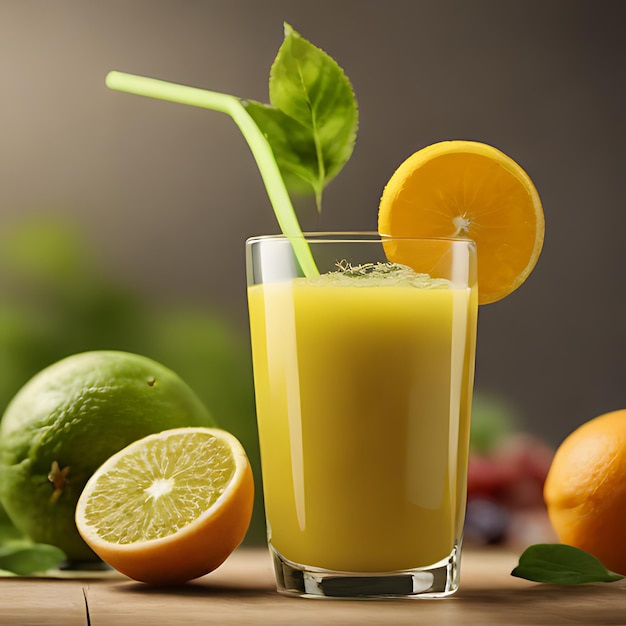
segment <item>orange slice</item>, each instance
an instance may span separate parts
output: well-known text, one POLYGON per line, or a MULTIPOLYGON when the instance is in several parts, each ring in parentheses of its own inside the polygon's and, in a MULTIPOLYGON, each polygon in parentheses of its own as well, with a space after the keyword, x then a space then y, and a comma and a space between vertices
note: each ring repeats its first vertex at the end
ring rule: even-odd
MULTIPOLYGON (((478 291, 480 304, 495 302, 510 294, 526 280, 538 260, 544 240, 544 219, 542 205, 536 189, 526 172, 512 159, 494 147, 478 142, 457 140, 437 143, 415 153, 400 165, 385 187, 379 207, 378 228, 380 234, 397 237, 442 238, 468 238, 476 241, 478 261, 478 291)), ((395 262, 407 262, 401 258, 389 258, 395 262)))
POLYGON ((124 574, 138 581, 159 585, 179 584, 206 574, 220 565, 241 542, 249 526, 253 503, 253 479, 247 456, 236 438, 221 429, 195 427, 168 430, 136 441, 108 459, 91 477, 80 496, 76 510, 76 525, 85 542, 107 563, 124 574))

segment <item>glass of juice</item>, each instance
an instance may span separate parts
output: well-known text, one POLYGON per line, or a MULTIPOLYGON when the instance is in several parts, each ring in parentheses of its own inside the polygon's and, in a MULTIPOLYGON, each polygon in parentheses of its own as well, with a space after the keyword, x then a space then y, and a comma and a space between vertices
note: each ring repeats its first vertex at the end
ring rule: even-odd
POLYGON ((465 506, 470 413, 474 372, 477 312, 476 262, 475 243, 462 239, 400 239, 380 237, 377 233, 321 233, 304 236, 320 276, 303 277, 290 240, 283 236, 254 237, 246 242, 248 296, 256 401, 269 546, 273 556, 278 592, 301 596, 356 597, 443 597, 457 590, 465 506))

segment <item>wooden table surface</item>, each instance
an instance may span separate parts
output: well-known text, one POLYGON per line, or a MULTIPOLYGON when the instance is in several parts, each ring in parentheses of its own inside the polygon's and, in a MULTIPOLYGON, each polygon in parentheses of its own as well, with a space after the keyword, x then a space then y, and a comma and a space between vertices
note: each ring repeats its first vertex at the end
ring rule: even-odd
POLYGON ((63 626, 118 626, 219 624, 326 625, 461 625, 579 624, 587 626, 610 624, 626 624, 626 582, 568 587, 537 584, 511 577, 510 572, 517 562, 517 555, 497 550, 465 550, 462 563, 461 588, 456 595, 440 600, 381 600, 305 599, 280 596, 274 591, 274 579, 269 556, 265 550, 242 548, 234 553, 218 570, 202 578, 175 589, 155 589, 129 580, 113 573, 71 578, 0 578, 0 624, 8 626, 54 625, 63 626))

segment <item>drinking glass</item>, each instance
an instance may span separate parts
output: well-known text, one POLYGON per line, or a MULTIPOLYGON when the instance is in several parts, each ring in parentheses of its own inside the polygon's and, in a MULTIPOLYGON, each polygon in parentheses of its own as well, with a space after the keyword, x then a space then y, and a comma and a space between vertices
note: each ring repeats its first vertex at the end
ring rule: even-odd
POLYGON ((273 558, 278 592, 302 596, 357 597, 440 597, 453 593, 458 587, 463 523, 465 510, 470 413, 474 372, 477 308, 475 243, 461 239, 412 239, 381 237, 375 233, 321 233, 303 235, 321 276, 304 278, 291 241, 283 236, 254 237, 246 242, 248 295, 257 415, 269 546, 273 558))

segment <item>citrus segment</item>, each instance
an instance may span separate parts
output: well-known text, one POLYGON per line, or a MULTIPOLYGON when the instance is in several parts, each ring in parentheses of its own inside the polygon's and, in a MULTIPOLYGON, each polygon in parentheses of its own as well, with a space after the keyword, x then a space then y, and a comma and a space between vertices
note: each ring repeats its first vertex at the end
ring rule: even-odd
POLYGON ((561 542, 577 547, 594 555, 610 570, 626 575, 626 536, 623 531, 626 526, 626 409, 602 415, 583 424, 569 435, 558 448, 553 460, 544 485, 544 496, 550 520, 561 542))
POLYGON ((174 429, 151 435, 131 444, 107 460, 91 477, 79 499, 76 510, 76 525, 83 539, 105 562, 131 578, 148 583, 162 585, 178 584, 206 574, 220 565, 241 542, 249 526, 253 505, 254 489, 251 469, 245 451, 234 436, 222 430, 202 427, 174 429))
MULTIPOLYGON (((535 266, 541 251, 544 235, 544 221, 542 205, 534 184, 524 170, 512 159, 492 146, 477 142, 456 140, 437 143, 415 153, 402 163, 384 188, 379 207, 378 228, 380 234, 396 237, 445 238, 470 238, 477 244, 479 304, 484 304, 500 300, 522 284, 535 266)), ((389 252, 391 261, 410 264, 406 258, 389 252)))

